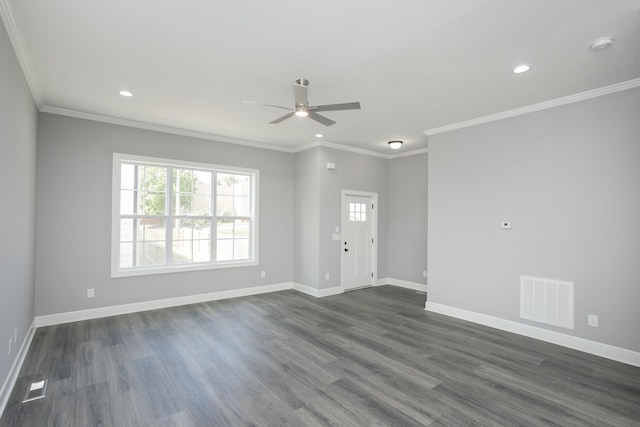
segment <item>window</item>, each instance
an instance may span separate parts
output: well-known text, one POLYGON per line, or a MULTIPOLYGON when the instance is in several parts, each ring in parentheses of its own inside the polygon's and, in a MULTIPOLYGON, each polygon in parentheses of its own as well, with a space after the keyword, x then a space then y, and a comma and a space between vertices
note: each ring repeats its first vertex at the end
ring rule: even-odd
POLYGON ((253 170, 120 154, 114 155, 113 174, 112 277, 251 265, 257 265, 257 192, 258 170, 253 170))
POLYGON ((349 220, 356 222, 367 221, 366 215, 367 215, 366 207, 367 207, 365 203, 357 203, 349 202, 349 220))

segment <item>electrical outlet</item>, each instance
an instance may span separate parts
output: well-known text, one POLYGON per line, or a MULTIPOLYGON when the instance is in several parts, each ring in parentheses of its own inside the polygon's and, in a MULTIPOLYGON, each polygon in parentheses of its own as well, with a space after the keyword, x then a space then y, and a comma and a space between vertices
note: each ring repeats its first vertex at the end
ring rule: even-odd
POLYGON ((330 275, 327 271, 327 273, 325 273, 325 280, 329 280, 330 279, 330 275))
POLYGON ((93 288, 88 288, 87 291, 87 298, 91 298, 95 297, 95 289, 93 288))
POLYGON ((427 270, 423 270, 423 277, 426 278, 427 276, 427 270))
POLYGON ((598 316, 596 315, 589 314, 588 317, 588 325, 592 327, 598 327, 598 316))
POLYGON ((266 271, 261 271, 261 278, 266 278, 266 271))
POLYGON ((13 342, 11 338, 9 340, 8 355, 11 356, 12 350, 12 346, 13 342))

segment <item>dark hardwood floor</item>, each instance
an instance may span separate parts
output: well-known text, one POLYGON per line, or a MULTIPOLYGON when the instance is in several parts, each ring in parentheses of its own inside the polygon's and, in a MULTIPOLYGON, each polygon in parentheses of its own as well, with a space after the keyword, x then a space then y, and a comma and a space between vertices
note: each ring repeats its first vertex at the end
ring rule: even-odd
POLYGON ((132 314, 42 328, 37 330, 10 401, 0 421, 1 426, 380 426, 428 425, 625 426, 640 425, 640 369, 553 345, 424 311, 424 295, 386 285, 320 299, 289 291, 132 314), (30 381, 49 379, 46 399, 20 404, 30 381))

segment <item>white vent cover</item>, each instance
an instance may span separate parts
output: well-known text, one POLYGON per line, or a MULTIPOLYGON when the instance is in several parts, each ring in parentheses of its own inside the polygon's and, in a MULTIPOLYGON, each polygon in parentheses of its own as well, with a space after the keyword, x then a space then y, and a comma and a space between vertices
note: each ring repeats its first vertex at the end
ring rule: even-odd
POLYGON ((521 276, 520 281, 520 317, 525 319, 574 330, 574 286, 573 282, 526 276, 521 276))

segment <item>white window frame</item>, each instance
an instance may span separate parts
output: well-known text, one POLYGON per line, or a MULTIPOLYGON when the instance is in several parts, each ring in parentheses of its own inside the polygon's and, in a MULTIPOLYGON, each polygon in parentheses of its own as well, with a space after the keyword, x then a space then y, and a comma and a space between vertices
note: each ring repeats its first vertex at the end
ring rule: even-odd
MULTIPOLYGON (((246 168, 201 163, 171 159, 158 158, 118 153, 113 153, 112 182, 111 274, 112 278, 203 270, 237 267, 255 266, 259 264, 258 259, 259 248, 258 241, 258 220, 259 170, 246 168), (251 176, 251 216, 249 260, 233 261, 216 261, 214 255, 216 251, 211 250, 212 258, 211 262, 182 265, 169 265, 120 268, 120 224, 121 216, 120 209, 121 165, 124 163, 146 164, 155 166, 203 170, 213 172, 212 179, 216 173, 230 173, 247 174, 251 176)), ((211 241, 212 249, 217 244, 216 231, 217 218, 216 211, 212 209, 211 220, 211 241)), ((212 198, 215 199, 215 182, 212 182, 212 198)), ((170 211, 167 217, 167 224, 173 216, 170 211)), ((170 199, 172 195, 168 193, 166 198, 170 199)), ((167 250, 171 249, 167 245, 167 250)))

